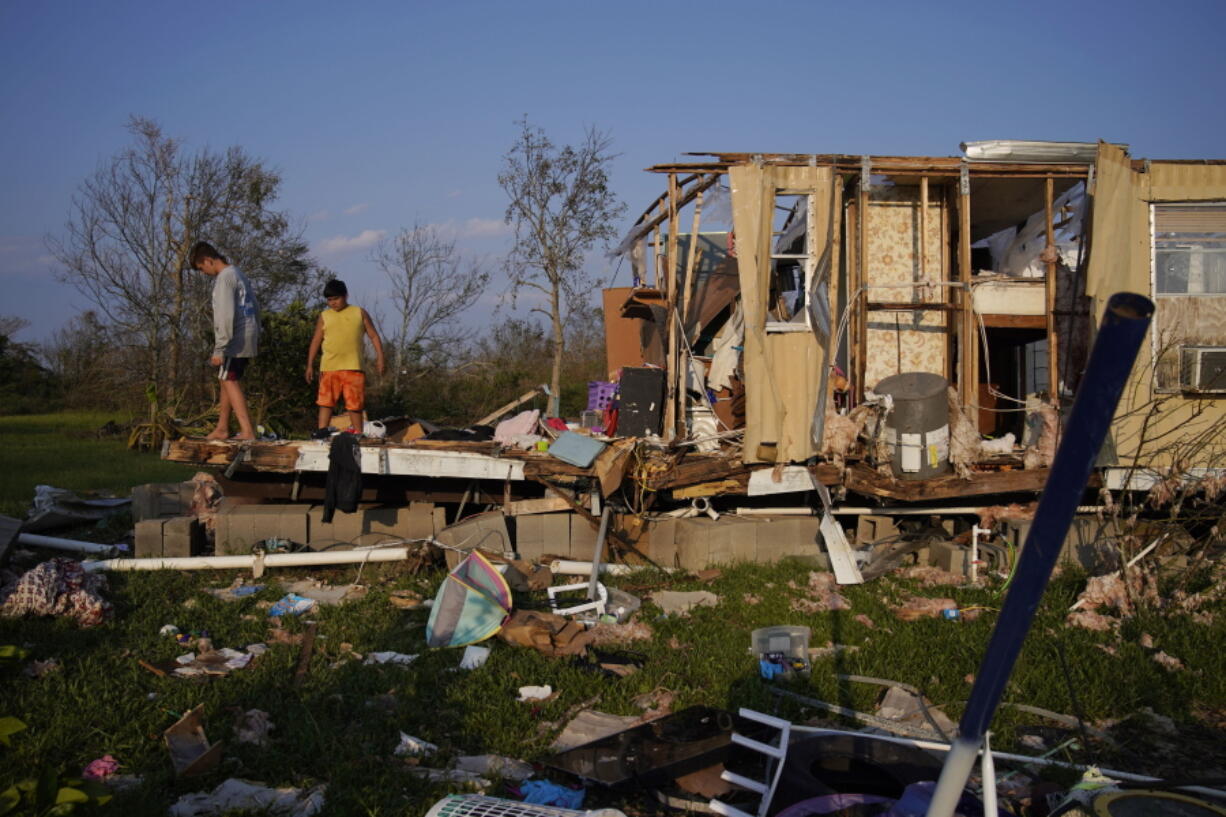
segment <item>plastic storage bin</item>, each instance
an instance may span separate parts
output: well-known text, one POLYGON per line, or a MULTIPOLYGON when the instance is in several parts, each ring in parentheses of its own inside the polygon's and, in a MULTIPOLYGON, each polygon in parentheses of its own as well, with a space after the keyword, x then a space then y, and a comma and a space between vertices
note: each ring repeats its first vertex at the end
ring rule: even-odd
POLYGON ((602 381, 589 381, 587 411, 604 411, 609 408, 617 389, 617 383, 602 381))
POLYGON ((767 660, 768 656, 781 654, 789 665, 783 675, 795 673, 808 674, 810 667, 808 651, 811 633, 810 628, 805 626, 773 626, 756 629, 751 633, 751 643, 750 650, 758 660, 767 660), (803 664, 803 669, 793 669, 790 662, 799 662, 803 664))

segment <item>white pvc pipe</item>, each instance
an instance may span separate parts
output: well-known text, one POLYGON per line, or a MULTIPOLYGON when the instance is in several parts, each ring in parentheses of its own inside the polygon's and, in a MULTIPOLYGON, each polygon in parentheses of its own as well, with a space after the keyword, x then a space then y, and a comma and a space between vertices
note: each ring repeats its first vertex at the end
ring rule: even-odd
POLYGON ((109 570, 124 571, 173 569, 178 570, 208 570, 252 568, 259 561, 265 567, 311 566, 396 561, 408 559, 408 549, 401 547, 357 550, 270 554, 262 556, 246 555, 130 559, 115 559, 83 562, 83 567, 88 571, 109 570))
POLYGON ((801 507, 752 508, 749 507, 737 507, 734 512, 735 515, 742 516, 811 516, 815 514, 811 508, 801 507))
MULTIPOLYGON (((960 514, 971 515, 978 514, 986 508, 995 506, 989 505, 978 506, 926 507, 919 508, 903 506, 891 507, 880 507, 854 506, 832 507, 831 513, 837 515, 872 515, 895 516, 923 515, 960 514)), ((1087 505, 1078 507, 1076 512, 1082 514, 1096 513, 1105 510, 1104 506, 1087 505)))
MULTIPOLYGON (((563 575, 590 576, 592 571, 592 564, 588 562, 569 560, 553 560, 549 565, 551 571, 555 574, 563 575)), ((652 565, 600 564, 600 573, 615 576, 624 576, 640 570, 652 569, 652 565)), ((672 573, 674 568, 661 568, 666 572, 672 573)))
POLYGON ((27 533, 20 533, 17 538, 17 543, 31 546, 80 553, 108 555, 114 553, 117 549, 113 546, 27 533))

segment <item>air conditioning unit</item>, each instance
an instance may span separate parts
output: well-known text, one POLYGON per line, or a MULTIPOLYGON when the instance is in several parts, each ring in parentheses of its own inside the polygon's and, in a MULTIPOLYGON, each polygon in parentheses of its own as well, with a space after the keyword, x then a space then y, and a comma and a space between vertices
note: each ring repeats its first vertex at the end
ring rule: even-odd
POLYGON ((1180 350, 1180 385, 1183 390, 1196 392, 1226 393, 1226 347, 1182 346, 1180 350))

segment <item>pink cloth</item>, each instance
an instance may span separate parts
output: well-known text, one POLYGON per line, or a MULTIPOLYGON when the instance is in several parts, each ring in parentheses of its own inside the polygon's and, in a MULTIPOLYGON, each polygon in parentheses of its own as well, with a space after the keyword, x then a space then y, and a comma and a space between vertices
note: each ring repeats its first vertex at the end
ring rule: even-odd
POLYGON ((507 446, 514 444, 514 437, 533 434, 536 429, 540 414, 538 409, 524 411, 507 420, 500 422, 496 427, 494 433, 494 440, 507 446))
POLYGON ((110 777, 118 772, 120 765, 117 760, 108 754, 92 761, 86 766, 82 772, 82 779, 93 781, 102 781, 110 777))

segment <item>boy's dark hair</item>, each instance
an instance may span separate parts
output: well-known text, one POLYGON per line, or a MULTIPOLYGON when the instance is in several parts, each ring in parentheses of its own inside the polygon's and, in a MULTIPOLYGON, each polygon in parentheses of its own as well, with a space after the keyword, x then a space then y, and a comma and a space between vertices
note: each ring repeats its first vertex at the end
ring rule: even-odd
POLYGON ((324 297, 328 298, 340 296, 348 296, 347 288, 344 282, 338 279, 332 279, 327 281, 324 287, 323 292, 324 297))
POLYGON ((229 263, 225 256, 219 253, 219 251, 209 243, 204 241, 198 241, 193 247, 189 256, 191 268, 195 268, 200 262, 206 258, 211 258, 216 259, 224 263, 229 263))

